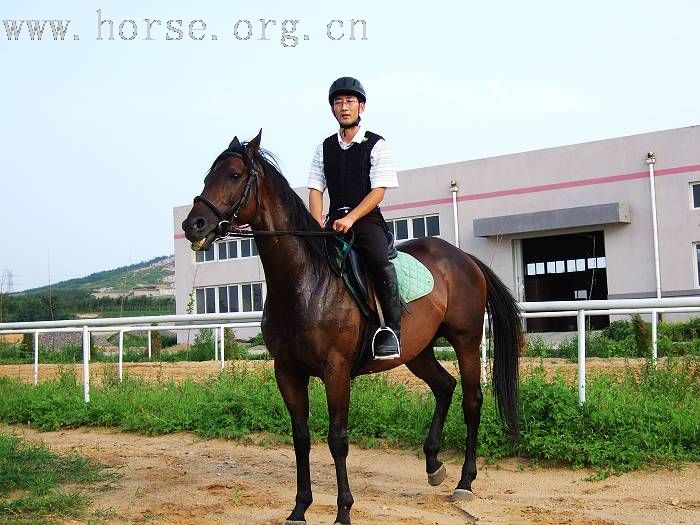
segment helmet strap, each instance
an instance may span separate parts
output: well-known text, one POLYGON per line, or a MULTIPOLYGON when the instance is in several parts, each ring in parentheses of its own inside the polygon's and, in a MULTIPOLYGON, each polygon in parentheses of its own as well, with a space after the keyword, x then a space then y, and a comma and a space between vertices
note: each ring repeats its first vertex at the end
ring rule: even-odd
POLYGON ((343 129, 351 129, 360 125, 361 116, 358 116, 358 119, 354 122, 350 124, 340 124, 340 127, 343 129))

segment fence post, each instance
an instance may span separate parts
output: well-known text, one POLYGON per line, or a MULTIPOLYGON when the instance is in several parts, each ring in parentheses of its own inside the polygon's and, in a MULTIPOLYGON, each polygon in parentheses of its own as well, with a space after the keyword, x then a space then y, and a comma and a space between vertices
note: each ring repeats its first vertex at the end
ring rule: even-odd
POLYGON ((219 360, 218 336, 218 331, 214 328, 212 328, 212 332, 214 341, 214 360, 217 361, 219 360))
POLYGON ((89 371, 90 349, 90 333, 87 325, 83 325, 83 342, 82 340, 83 347, 83 386, 84 400, 86 403, 89 402, 89 371))
POLYGON ((221 369, 223 370, 225 366, 225 330, 223 325, 221 325, 220 328, 220 336, 221 346, 220 350, 221 364, 221 369))
POLYGON ((578 381, 579 405, 583 405, 585 402, 586 377, 585 358, 585 346, 586 342, 585 337, 585 314, 584 310, 579 310, 577 314, 578 342, 578 381))
POLYGON ((35 387, 38 383, 38 370, 39 348, 39 329, 34 332, 34 383, 35 387))
POLYGON ((151 360, 152 348, 151 334, 151 330, 149 329, 147 330, 148 348, 148 357, 149 361, 151 360))
POLYGON ((123 377, 123 352, 124 330, 120 329, 119 333, 118 346, 118 373, 119 381, 121 384, 123 377))
POLYGON ((488 325, 488 315, 489 314, 485 313, 482 325, 482 337, 480 345, 481 355, 481 377, 482 385, 486 385, 488 383, 487 370, 487 345, 486 336, 488 325))
POLYGON ((658 314, 657 310, 653 310, 652 313, 652 363, 655 368, 657 363, 658 339, 658 314))

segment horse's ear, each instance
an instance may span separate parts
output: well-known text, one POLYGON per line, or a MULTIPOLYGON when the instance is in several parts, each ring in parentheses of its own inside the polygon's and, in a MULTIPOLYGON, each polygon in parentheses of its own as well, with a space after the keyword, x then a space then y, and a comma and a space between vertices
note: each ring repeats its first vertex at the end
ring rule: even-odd
POLYGON ((237 136, 234 136, 234 137, 228 148, 229 149, 240 149, 241 145, 239 140, 237 136))
POLYGON ((256 137, 251 140, 247 145, 247 149, 249 150, 251 154, 256 153, 260 146, 261 141, 262 129, 260 129, 260 130, 256 137))

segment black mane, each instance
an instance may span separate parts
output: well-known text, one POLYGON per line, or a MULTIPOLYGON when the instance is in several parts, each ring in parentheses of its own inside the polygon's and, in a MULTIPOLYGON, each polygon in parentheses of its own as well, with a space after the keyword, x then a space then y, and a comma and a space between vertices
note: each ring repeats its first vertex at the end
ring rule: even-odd
MULTIPOLYGON (((310 213, 305 203, 291 187, 286 179, 282 174, 277 159, 273 153, 262 148, 258 148, 255 160, 262 166, 265 180, 271 184, 272 190, 280 199, 286 210, 290 223, 289 229, 297 231, 321 232, 322 228, 310 213)), ((326 256, 325 237, 319 236, 300 236, 310 248, 312 263, 315 270, 327 266, 326 256)), ((218 163, 232 156, 245 157, 245 148, 248 142, 242 142, 239 146, 234 148, 230 147, 225 150, 214 160, 205 177, 205 183, 207 177, 213 172, 218 163)))
MULTIPOLYGON (((296 192, 292 189, 289 183, 282 173, 278 163, 278 159, 269 151, 259 147, 256 159, 263 167, 265 180, 271 184, 274 192, 280 199, 287 211, 290 222, 290 229, 298 231, 321 232, 322 228, 310 213, 306 205, 296 192)), ((310 248, 313 255, 314 263, 320 262, 322 267, 326 265, 326 256, 325 237, 319 236, 302 236, 302 238, 310 248)), ((246 143, 242 143, 244 148, 246 143)))

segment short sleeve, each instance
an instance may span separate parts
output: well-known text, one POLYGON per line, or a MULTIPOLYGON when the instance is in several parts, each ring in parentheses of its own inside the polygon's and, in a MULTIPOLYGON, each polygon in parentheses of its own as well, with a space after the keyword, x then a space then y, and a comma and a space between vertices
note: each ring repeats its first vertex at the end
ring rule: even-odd
POLYGON ((323 144, 320 144, 317 148, 312 160, 307 187, 310 189, 315 189, 321 192, 324 192, 326 188, 326 183, 323 165, 323 144))
POLYGON ((374 145, 371 151, 370 158, 370 162, 371 166, 369 175, 370 179, 370 184, 372 189, 380 187, 389 188, 393 188, 399 186, 395 167, 392 152, 385 140, 381 139, 374 145))

